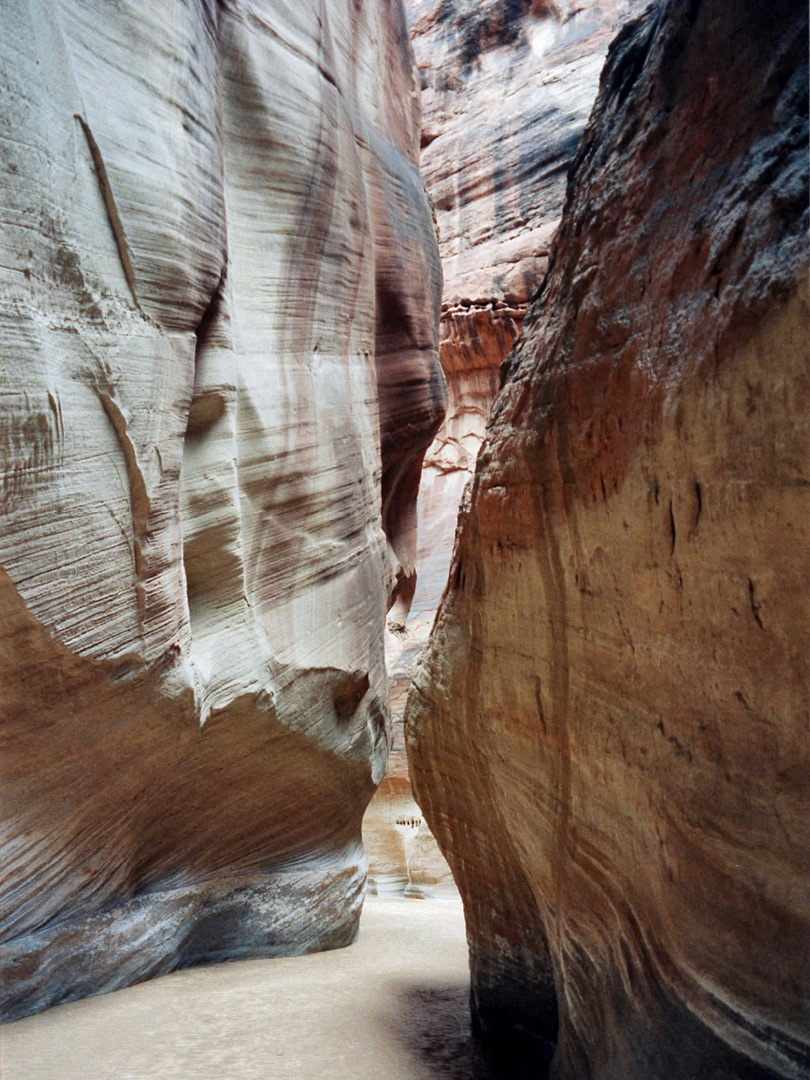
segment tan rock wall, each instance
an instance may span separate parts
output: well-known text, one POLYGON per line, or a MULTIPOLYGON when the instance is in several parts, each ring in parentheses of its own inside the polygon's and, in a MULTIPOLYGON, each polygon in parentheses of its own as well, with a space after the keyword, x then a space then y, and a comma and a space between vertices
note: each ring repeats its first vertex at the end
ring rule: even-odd
POLYGON ((598 78, 609 40, 639 2, 612 0, 607 3, 553 3, 457 0, 407 0, 423 91, 422 170, 435 207, 444 275, 441 334, 442 364, 446 374, 482 367, 497 368, 513 343, 531 296, 542 279, 564 198, 567 167, 579 142, 596 93, 598 78))
POLYGON ((808 775, 807 740, 810 613, 806 602, 809 458, 807 5, 669 1, 623 33, 611 49, 594 114, 575 163, 562 222, 541 296, 524 322, 462 517, 447 591, 405 720, 417 797, 452 866, 466 905, 476 1021, 487 1034, 532 1035, 556 1077, 800 1077, 806 1075, 809 1047, 808 775))
POLYGON ((440 338, 441 363, 448 382, 449 400, 445 421, 426 456, 419 505, 421 577, 408 630, 419 638, 416 620, 431 622, 447 578, 459 499, 473 470, 499 380, 499 368, 515 340, 531 296, 542 280, 564 199, 566 175, 596 95, 599 73, 612 34, 641 4, 636 0, 613 0, 609 3, 545 3, 457 0, 408 0, 407 7, 422 86, 422 171, 435 210, 444 278, 440 338))
POLYGON ((418 173, 418 88, 401 4, 264 0, 181 3, 8 0, 1 39, 3 170, 0 282, 0 447, 2 458, 0 614, 3 856, 0 871, 4 1010, 10 1016, 201 960, 345 945, 355 932, 366 869, 359 832, 363 810, 385 768, 390 732, 383 638, 385 610, 399 582, 413 575, 415 498, 422 455, 440 420, 445 394, 437 359, 440 276, 431 216, 418 173))

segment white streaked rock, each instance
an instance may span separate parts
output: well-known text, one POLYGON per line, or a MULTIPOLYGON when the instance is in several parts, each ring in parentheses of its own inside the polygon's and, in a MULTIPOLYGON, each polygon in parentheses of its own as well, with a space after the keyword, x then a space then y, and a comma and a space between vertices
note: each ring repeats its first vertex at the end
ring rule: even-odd
POLYGON ((386 605, 413 571, 415 478, 445 403, 437 352, 440 273, 431 217, 416 166, 419 118, 415 74, 399 0, 366 3, 268 0, 196 1, 7 0, 0 53, 4 92, 0 131, 5 183, 0 199, 0 448, 2 452, 0 630, 3 819, 2 902, 5 1010, 10 1016, 213 956, 302 951, 351 941, 362 896, 364 860, 358 838, 363 810, 386 765, 389 729, 383 634, 386 605))

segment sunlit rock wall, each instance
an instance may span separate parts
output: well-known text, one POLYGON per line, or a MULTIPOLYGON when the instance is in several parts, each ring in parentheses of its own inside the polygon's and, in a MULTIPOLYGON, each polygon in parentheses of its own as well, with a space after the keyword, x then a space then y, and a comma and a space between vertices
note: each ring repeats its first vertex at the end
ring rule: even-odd
POLYGON ((349 943, 355 932, 366 872, 359 831, 363 810, 385 769, 390 733, 383 639, 386 606, 413 576, 415 501, 421 458, 441 418, 445 393, 437 356, 440 274, 431 215, 418 172, 418 85, 400 1, 126 0, 6 0, 0 39, 2 161, 0 291, 0 563, 0 736, 2 999, 7 1018, 202 960, 303 951, 349 943))
POLYGON ((476 1022, 485 1033, 531 1037, 540 1057, 555 1050, 553 1077, 610 1080, 806 1077, 810 1060, 808 764, 810 617, 807 591, 810 434, 808 243, 807 4, 669 0, 623 32, 611 48, 593 117, 575 161, 549 271, 511 357, 460 525, 448 589, 405 717, 417 797, 453 868, 466 904, 476 1022))

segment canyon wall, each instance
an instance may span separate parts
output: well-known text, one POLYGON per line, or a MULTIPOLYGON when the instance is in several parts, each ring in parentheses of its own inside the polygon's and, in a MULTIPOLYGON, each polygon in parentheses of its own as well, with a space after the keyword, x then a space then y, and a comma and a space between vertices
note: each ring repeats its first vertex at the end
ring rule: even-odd
POLYGON ((626 27, 611 46, 593 114, 572 168, 564 211, 545 277, 510 357, 459 526, 449 583, 404 721, 417 797, 453 869, 466 904, 476 1026, 487 1035, 527 1038, 558 1079, 805 1078, 810 1060, 808 769, 810 618, 807 596, 810 433, 808 261, 808 11, 804 2, 668 0, 626 27))
POLYGON ((418 83, 400 0, 196 1, 9 0, 3 5, 0 311, 2 490, 0 494, 0 736, 2 1009, 7 1018, 199 961, 346 945, 355 935, 367 867, 360 840, 361 814, 386 768, 390 726, 383 640, 386 607, 413 577, 416 496, 422 457, 441 420, 446 394, 437 356, 441 276, 431 214, 418 171, 418 83))
POLYGON ((405 0, 422 88, 421 168, 435 211, 444 276, 440 350, 450 398, 446 418, 426 456, 418 502, 418 578, 389 616, 388 652, 394 731, 390 769, 368 813, 364 829, 374 880, 425 891, 450 878, 448 869, 436 850, 410 788, 401 725, 404 703, 416 663, 428 637, 448 575, 459 502, 472 473, 499 380, 499 368, 514 341, 531 296, 541 281, 564 200, 567 170, 583 132, 597 91, 599 75, 610 39, 632 11, 644 7, 644 0, 563 0, 541 3, 525 0, 405 0))
POLYGON ((421 168, 435 210, 444 278, 440 339, 441 361, 448 385, 449 403, 445 421, 426 457, 420 500, 420 575, 411 611, 410 628, 423 645, 447 579, 460 497, 474 467, 499 379, 499 367, 514 342, 531 297, 542 280, 564 201, 567 171, 580 140, 596 95, 600 72, 610 40, 632 12, 646 6, 642 0, 406 0, 422 87, 423 110, 421 168))

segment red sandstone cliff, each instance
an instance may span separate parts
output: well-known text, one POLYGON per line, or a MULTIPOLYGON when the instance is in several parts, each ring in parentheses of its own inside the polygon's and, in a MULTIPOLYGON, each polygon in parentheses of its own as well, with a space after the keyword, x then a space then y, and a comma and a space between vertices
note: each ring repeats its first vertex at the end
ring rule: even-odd
POLYGON ((467 913, 476 1021, 485 1032, 528 1035, 553 1061, 553 1076, 604 1080, 805 1077, 810 1059, 807 854, 810 615, 807 596, 810 429, 808 318, 807 4, 668 0, 623 31, 611 47, 594 113, 575 162, 547 276, 511 356, 459 529, 449 584, 405 718, 409 753, 419 801, 459 881, 467 913))
POLYGON ((530 298, 542 280, 564 200, 567 170, 578 145, 596 94, 599 74, 610 39, 631 12, 645 6, 637 0, 576 3, 572 0, 408 0, 407 6, 422 87, 422 172, 435 209, 444 279, 441 326, 441 361, 448 383, 449 401, 446 419, 426 457, 420 502, 420 577, 410 619, 412 633, 423 642, 447 578, 458 504, 474 465, 498 383, 500 365, 514 342, 530 298))

